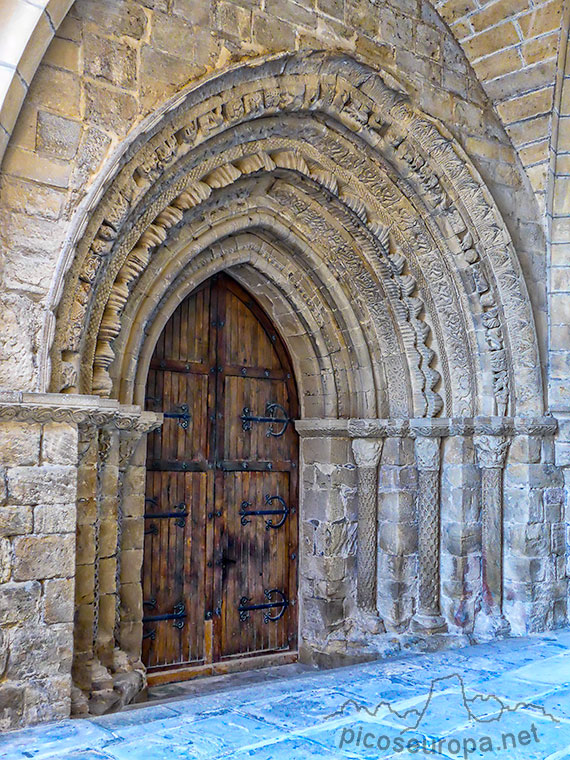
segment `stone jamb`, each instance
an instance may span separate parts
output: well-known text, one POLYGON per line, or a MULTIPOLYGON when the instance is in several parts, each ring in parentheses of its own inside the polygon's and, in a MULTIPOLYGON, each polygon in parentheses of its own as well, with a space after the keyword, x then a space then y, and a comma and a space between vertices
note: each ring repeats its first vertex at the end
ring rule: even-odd
MULTIPOLYGON (((495 417, 416 419, 303 419, 296 422, 296 427, 301 439, 338 439, 359 440, 408 439, 415 442, 419 439, 460 438, 465 440, 462 457, 468 456, 464 452, 473 451, 473 438, 480 442, 483 435, 500 446, 502 441, 545 441, 552 441, 557 431, 557 420, 550 416, 537 417, 495 417)), ((462 544, 458 547, 459 555, 448 558, 457 575, 452 578, 448 588, 460 589, 465 587, 465 579, 462 574, 466 563, 474 561, 481 551, 481 540, 476 546, 476 534, 457 537, 462 544)), ((473 615, 469 614, 465 620, 446 619, 450 630, 469 632, 473 626, 473 615)), ((462 608, 470 608, 474 605, 468 600, 456 598, 447 600, 446 614, 454 610, 461 617, 462 608)), ((545 475, 552 470, 553 464, 532 464, 536 471, 536 484, 546 487, 545 475)), ((491 480, 479 461, 483 490, 492 494, 496 502, 497 492, 495 479, 485 487, 486 479, 491 480)), ((472 583, 468 583, 468 594, 480 599, 483 592, 478 587, 482 585, 478 575, 473 577, 472 583)), ((420 492, 426 488, 436 489, 435 475, 429 473, 430 484, 419 484, 420 492)), ((528 625, 532 627, 534 613, 531 605, 525 613, 528 625)), ((403 620, 390 621, 390 629, 402 631, 403 620)), ((479 481, 473 480, 472 487, 476 490, 471 497, 479 499, 479 481)), ((513 452, 513 463, 507 467, 518 473, 517 455, 513 452)), ((379 599, 383 597, 383 578, 378 574, 379 599)), ((555 488, 550 488, 544 498, 553 501, 555 488)), ((512 557, 509 549, 509 561, 520 563, 515 553, 512 557)), ((444 472, 447 465, 445 459, 441 464, 444 472)), ((421 480, 422 467, 416 467, 421 480)), ((467 460, 463 460, 465 466, 472 467, 467 460)), ((516 611, 509 610, 510 614, 520 614, 516 611)), ((397 599, 390 602, 397 607, 397 599)), ((384 463, 379 470, 382 474, 384 463)), ((405 563, 399 558, 400 565, 405 563)), ((450 461, 449 466, 456 466, 450 461)))
POLYGON ((509 632, 509 626, 503 615, 503 472, 510 440, 503 436, 478 435, 474 437, 474 442, 477 460, 481 473, 482 551, 482 590, 481 609, 476 619, 476 630, 486 629, 490 626, 495 634, 505 634, 509 632))

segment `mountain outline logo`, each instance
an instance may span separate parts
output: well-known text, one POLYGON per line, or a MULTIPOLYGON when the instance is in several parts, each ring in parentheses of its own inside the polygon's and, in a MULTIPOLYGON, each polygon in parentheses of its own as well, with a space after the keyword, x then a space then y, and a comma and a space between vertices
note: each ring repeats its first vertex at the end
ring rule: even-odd
POLYGON ((468 697, 464 681, 461 675, 456 672, 445 676, 433 679, 423 709, 412 707, 402 712, 394 709, 391 702, 383 700, 371 709, 354 698, 349 698, 336 710, 324 719, 327 720, 344 715, 349 707, 356 708, 356 713, 365 712, 372 717, 376 717, 381 709, 386 708, 390 714, 394 715, 403 722, 411 716, 416 716, 415 723, 408 725, 400 731, 400 735, 418 729, 424 718, 435 695, 443 693, 441 689, 436 690, 436 685, 456 679, 459 685, 461 698, 466 711, 471 721, 487 724, 500 721, 504 715, 526 709, 537 711, 543 717, 558 723, 562 722, 557 717, 547 711, 541 705, 525 702, 519 702, 513 706, 506 703, 498 696, 494 694, 477 694, 473 697, 468 697), (479 716, 473 709, 476 705, 484 705, 493 701, 498 705, 498 714, 494 713, 479 716))

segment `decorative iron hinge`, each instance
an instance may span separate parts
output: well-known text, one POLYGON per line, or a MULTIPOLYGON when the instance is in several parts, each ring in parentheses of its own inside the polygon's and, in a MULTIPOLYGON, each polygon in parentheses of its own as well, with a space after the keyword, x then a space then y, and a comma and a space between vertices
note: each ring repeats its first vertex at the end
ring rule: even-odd
POLYGON ((293 420, 287 416, 287 413, 283 406, 274 402, 267 402, 264 416, 258 416, 252 415, 249 407, 244 407, 240 418, 242 421, 242 430, 247 431, 252 429, 253 423, 271 423, 267 431, 266 437, 279 437, 283 436, 288 426, 293 420), (282 428, 278 432, 274 432, 273 423, 278 423, 282 424, 282 428), (283 413, 283 417, 276 417, 277 410, 283 413))
POLYGON ((142 620, 143 623, 173 620, 173 626, 178 629, 182 629, 184 626, 184 621, 187 616, 184 602, 180 602, 174 606, 173 613, 153 616, 145 616, 142 620))
POLYGON ((182 404, 174 408, 178 411, 166 412, 163 414, 164 418, 168 418, 177 419, 180 427, 184 429, 188 429, 191 416, 189 412, 189 408, 188 404, 182 404))
MULTIPOLYGON (((174 524, 178 527, 185 527, 186 523, 186 519, 189 515, 185 502, 182 502, 173 506, 171 512, 144 513, 144 517, 148 519, 163 519, 176 518, 174 524)), ((151 533, 155 535, 159 532, 156 526, 151 525, 149 529, 145 531, 145 535, 151 533)), ((148 498, 144 500, 158 507, 158 500, 154 498, 148 498)))
POLYGON ((276 510, 266 509, 268 510, 248 510, 253 505, 247 501, 242 501, 239 513, 241 517, 241 525, 244 526, 252 521, 247 519, 248 516, 269 515, 281 515, 280 521, 274 524, 272 519, 265 520, 267 530, 271 528, 276 529, 283 525, 289 513, 289 509, 282 497, 266 495, 264 504, 269 505, 276 500, 282 505, 282 509, 276 510))
POLYGON ((238 608, 240 621, 244 622, 248 620, 250 611, 259 609, 268 610, 274 608, 280 608, 279 614, 272 616, 267 610, 264 614, 264 623, 276 622, 284 615, 286 608, 290 605, 284 593, 277 589, 264 590, 264 594, 268 602, 263 604, 253 605, 247 604, 252 600, 245 596, 240 599, 238 608), (274 594, 280 597, 279 601, 272 602, 271 598, 274 594))

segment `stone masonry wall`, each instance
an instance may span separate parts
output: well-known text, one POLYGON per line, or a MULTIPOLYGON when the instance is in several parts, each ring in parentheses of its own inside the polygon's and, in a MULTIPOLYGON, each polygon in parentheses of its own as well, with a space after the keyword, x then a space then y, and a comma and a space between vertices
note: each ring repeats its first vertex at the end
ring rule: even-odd
MULTIPOLYGON (((119 620, 118 565, 119 498, 118 465, 121 453, 125 467, 145 431, 161 422, 160 415, 141 414, 139 407, 121 407, 115 402, 103 402, 93 397, 4 392, 0 394, 0 731, 69 716, 72 705, 93 698, 93 713, 102 698, 101 691, 110 688, 113 704, 129 701, 144 683, 141 673, 135 672, 127 654, 116 646, 115 630, 119 620), (119 434, 128 445, 119 447, 119 434), (104 445, 107 439, 115 441, 114 447, 104 445), (77 672, 77 664, 90 665, 77 672), (85 685, 84 695, 77 686, 85 685), (108 667, 116 674, 112 679, 108 667)), ((127 523, 123 544, 128 551, 132 544, 127 523)), ((130 567, 126 550, 125 569, 130 567)))
POLYGON ((303 659, 319 663, 318 651, 327 648, 329 656, 333 653, 328 645, 338 633, 340 647, 344 651, 345 625, 355 598, 356 525, 357 507, 356 470, 350 450, 350 440, 346 437, 302 438, 300 455, 301 465, 301 487, 300 502, 302 506, 299 541, 300 553, 299 576, 301 655, 303 659))
POLYGON ((505 558, 505 613, 509 619, 513 633, 518 634, 564 625, 567 620, 568 575, 566 568, 566 554, 564 501, 565 497, 563 470, 555 465, 553 437, 542 439, 537 436, 518 435, 514 437, 510 447, 505 473, 504 516, 506 553, 505 558))
POLYGON ((0 421, 0 729, 69 716, 73 643, 75 553, 77 430, 73 424, 4 422, 0 421))
POLYGON ((490 3, 479 0, 437 0, 436 7, 459 41, 484 88, 494 105, 523 162, 542 209, 546 207, 551 121, 555 91, 559 52, 566 42, 561 34, 563 7, 563 0, 496 0, 490 3))

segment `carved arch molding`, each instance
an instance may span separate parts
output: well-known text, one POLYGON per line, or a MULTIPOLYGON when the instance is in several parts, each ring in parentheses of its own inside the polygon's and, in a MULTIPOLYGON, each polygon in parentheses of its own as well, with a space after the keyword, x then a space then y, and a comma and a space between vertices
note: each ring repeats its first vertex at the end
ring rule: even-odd
POLYGON ((445 127, 418 111, 407 95, 387 85, 380 74, 348 57, 324 54, 288 55, 238 67, 192 88, 152 128, 129 145, 104 195, 92 212, 68 273, 58 311, 51 355, 53 390, 115 397, 124 403, 140 403, 146 364, 162 325, 184 296, 215 271, 227 269, 265 300, 296 361, 303 417, 415 417, 541 414, 543 405, 537 344, 530 304, 517 257, 503 220, 475 167, 445 127))

